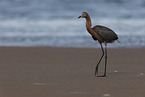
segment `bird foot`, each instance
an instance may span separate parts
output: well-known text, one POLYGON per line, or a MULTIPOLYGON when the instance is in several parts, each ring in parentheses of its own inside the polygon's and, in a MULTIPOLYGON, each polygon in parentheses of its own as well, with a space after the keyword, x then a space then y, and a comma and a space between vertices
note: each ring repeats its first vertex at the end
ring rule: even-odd
POLYGON ((102 75, 100 76, 96 76, 99 77, 106 77, 106 75, 102 75))

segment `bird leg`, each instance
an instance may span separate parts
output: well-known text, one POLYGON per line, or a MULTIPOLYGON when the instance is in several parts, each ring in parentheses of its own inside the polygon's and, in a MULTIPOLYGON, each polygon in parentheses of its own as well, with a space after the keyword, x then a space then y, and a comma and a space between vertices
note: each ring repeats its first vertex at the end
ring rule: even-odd
POLYGON ((104 77, 106 76, 106 72, 107 60, 107 44, 105 44, 105 66, 104 77))
MULTIPOLYGON (((106 77, 106 73, 107 61, 107 44, 105 44, 105 66, 104 75, 100 76, 97 77, 106 77)), ((102 46, 101 45, 101 47, 102 47, 102 46)), ((101 58, 102 58, 102 57, 101 56, 101 58)), ((98 67, 97 68, 98 70, 98 67)))
POLYGON ((98 76, 98 68, 101 61, 104 55, 104 50, 102 44, 103 43, 100 43, 102 51, 102 55, 99 61, 96 66, 95 75, 96 77, 96 73, 98 76))

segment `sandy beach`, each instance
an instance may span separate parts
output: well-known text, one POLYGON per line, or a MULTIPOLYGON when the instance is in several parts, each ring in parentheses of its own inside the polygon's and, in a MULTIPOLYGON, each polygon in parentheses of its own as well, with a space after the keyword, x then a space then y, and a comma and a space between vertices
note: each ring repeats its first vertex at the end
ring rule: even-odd
MULTIPOLYGON (((108 49, 108 58, 107 73, 107 77, 95 77, 94 74, 95 67, 101 55, 101 48, 94 49, 96 48, 66 48, 44 47, 0 47, 0 97, 145 97, 145 48, 134 48, 130 49, 128 48, 112 48, 108 49)), ((99 74, 102 75, 104 68, 104 60, 102 60, 99 70, 100 70, 99 74)))

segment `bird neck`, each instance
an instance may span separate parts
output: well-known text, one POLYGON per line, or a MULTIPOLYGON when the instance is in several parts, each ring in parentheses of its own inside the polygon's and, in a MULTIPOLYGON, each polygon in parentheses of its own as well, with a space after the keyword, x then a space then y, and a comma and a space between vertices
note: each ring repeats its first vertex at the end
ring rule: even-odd
POLYGON ((90 16, 89 18, 89 14, 86 18, 86 28, 89 33, 94 37, 101 43, 103 41, 102 38, 90 27, 92 26, 90 16))
POLYGON ((91 26, 92 26, 91 20, 89 14, 86 18, 86 28, 87 30, 91 35, 92 31, 90 30, 92 30, 91 26))
POLYGON ((89 14, 86 18, 86 27, 88 31, 88 28, 91 28, 92 25, 91 20, 89 14))

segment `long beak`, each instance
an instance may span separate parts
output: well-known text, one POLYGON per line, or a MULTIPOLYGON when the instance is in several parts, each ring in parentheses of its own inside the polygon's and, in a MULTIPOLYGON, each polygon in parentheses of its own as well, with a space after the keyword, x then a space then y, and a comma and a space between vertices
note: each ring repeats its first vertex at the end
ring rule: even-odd
POLYGON ((80 16, 79 16, 78 19, 82 17, 80 16))

